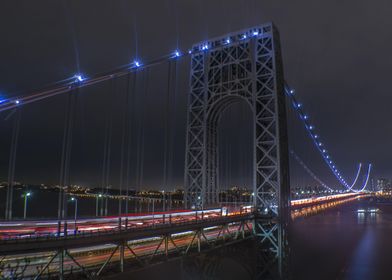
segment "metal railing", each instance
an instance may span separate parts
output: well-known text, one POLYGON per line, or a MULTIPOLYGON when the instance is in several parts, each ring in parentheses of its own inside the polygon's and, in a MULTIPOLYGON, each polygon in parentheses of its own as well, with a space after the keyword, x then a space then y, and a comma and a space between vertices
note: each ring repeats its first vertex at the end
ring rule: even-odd
POLYGON ((113 234, 140 232, 150 229, 155 230, 169 228, 179 228, 188 225, 200 225, 208 223, 216 223, 216 224, 239 220, 246 217, 250 219, 254 216, 252 212, 247 212, 238 214, 225 216, 213 217, 205 217, 184 221, 173 221, 162 223, 145 224, 136 226, 127 226, 123 224, 117 228, 111 229, 82 230, 72 234, 62 234, 60 235, 56 232, 33 234, 12 235, 12 237, 7 238, 7 237, 0 240, 0 244, 8 244, 37 241, 54 240, 63 240, 102 236, 115 235, 113 234))

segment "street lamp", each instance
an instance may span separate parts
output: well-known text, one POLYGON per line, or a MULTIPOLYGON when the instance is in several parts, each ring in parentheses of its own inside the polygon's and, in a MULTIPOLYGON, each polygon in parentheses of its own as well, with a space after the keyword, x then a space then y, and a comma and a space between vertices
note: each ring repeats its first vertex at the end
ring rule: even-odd
POLYGON ((155 204, 155 200, 156 199, 152 198, 152 212, 153 226, 155 226, 155 215, 154 210, 155 212, 155 207, 154 202, 155 204))
POLYGON ((102 194, 98 194, 96 197, 96 216, 98 216, 98 210, 99 200, 98 199, 102 197, 102 194))
POLYGON ((29 197, 31 196, 31 192, 28 192, 24 194, 24 219, 26 219, 27 209, 27 201, 28 197, 29 197))
POLYGON ((164 212, 166 207, 165 206, 165 192, 166 191, 162 190, 163 205, 163 212, 164 212))
POLYGON ((77 213, 78 205, 78 201, 75 197, 71 197, 71 201, 74 201, 75 203, 74 223, 74 231, 76 236, 76 231, 77 231, 76 227, 77 221, 77 213))

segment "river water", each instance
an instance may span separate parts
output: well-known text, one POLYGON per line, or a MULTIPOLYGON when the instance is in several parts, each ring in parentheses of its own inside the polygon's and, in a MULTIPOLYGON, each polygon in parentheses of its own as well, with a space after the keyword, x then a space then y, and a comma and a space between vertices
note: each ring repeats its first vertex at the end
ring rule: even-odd
MULTIPOLYGON (((392 280, 392 200, 377 201, 368 198, 348 202, 323 211, 317 211, 317 214, 297 218, 293 221, 290 232, 290 245, 291 249, 290 274, 292 280, 392 280), (361 209, 376 209, 380 211, 376 213, 357 213, 361 209)), ((228 279, 244 280, 253 278, 243 264, 235 263, 234 258, 227 256, 221 263, 220 272, 212 277, 203 273, 190 275, 180 269, 182 266, 180 262, 165 263, 151 268, 147 271, 132 272, 132 279, 178 279, 228 279), (163 275, 170 275, 170 278, 161 278, 163 275)), ((128 279, 126 276, 112 279, 128 279)))
POLYGON ((307 217, 297 218, 293 224, 291 234, 291 268, 293 279, 329 279, 344 279, 355 280, 359 279, 370 280, 374 279, 381 280, 392 280, 392 201, 371 199, 362 199, 345 204, 333 209, 327 210, 316 215, 307 217), (359 213, 358 210, 365 209, 376 209, 380 211, 376 213, 359 213))

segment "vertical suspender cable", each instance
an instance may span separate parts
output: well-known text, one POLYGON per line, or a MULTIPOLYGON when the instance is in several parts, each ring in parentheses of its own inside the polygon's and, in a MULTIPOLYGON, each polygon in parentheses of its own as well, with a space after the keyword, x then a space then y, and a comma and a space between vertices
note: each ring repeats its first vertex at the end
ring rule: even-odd
MULTIPOLYGON (((126 172, 125 182, 126 188, 126 196, 125 213, 128 214, 129 210, 129 188, 130 182, 129 177, 130 179, 131 161, 131 153, 132 141, 131 137, 132 133, 132 111, 131 109, 127 117, 128 121, 127 130, 128 130, 127 147, 126 172)), ((136 74, 135 72, 132 76, 132 82, 128 76, 132 74, 128 74, 127 91, 128 96, 131 95, 131 100, 129 105, 127 106, 133 108, 136 80, 136 74), (132 83, 132 87, 130 86, 130 82, 132 83)))
MULTIPOLYGON (((107 210, 108 194, 107 190, 109 185, 110 159, 111 146, 112 128, 112 121, 113 115, 112 117, 113 105, 113 97, 110 93, 108 104, 109 102, 109 106, 107 108, 105 125, 104 146, 103 154, 102 171, 102 175, 101 192, 103 196, 103 200, 101 201, 100 216, 107 215, 107 210)), ((115 90, 115 81, 116 80, 112 79, 110 85, 110 89, 114 94, 115 90)))
POLYGON ((66 209, 67 197, 65 193, 65 188, 69 183, 69 175, 70 177, 69 168, 71 156, 72 144, 72 139, 74 123, 74 120, 76 112, 76 105, 78 89, 75 89, 69 93, 66 113, 65 120, 63 139, 62 152, 61 158, 60 177, 60 183, 58 207, 58 219, 62 219, 66 218, 67 213, 66 209))
MULTIPOLYGON (((70 165, 71 161, 72 143, 75 120, 76 114, 76 103, 79 89, 76 89, 72 95, 72 102, 70 120, 70 126, 67 143, 67 149, 65 166, 64 173, 65 184, 64 185, 69 187, 70 185, 70 165)), ((64 209, 63 207, 64 212, 63 216, 66 217, 67 213, 67 195, 66 195, 62 198, 64 198, 64 209)))
POLYGON ((148 95, 149 72, 148 68, 143 71, 144 73, 143 90, 141 96, 140 94, 139 119, 138 130, 137 137, 138 135, 137 144, 137 167, 136 165, 137 174, 136 179, 139 192, 143 183, 144 163, 144 113, 145 111, 144 104, 147 99, 148 95))
MULTIPOLYGON (((106 183, 105 177, 106 171, 107 151, 108 134, 109 122, 108 114, 108 111, 106 115, 105 126, 103 152, 102 168, 101 187, 101 194, 104 194, 105 190, 105 181, 106 183)), ((104 202, 105 201, 102 201, 100 207, 100 216, 103 216, 104 202)), ((103 199, 107 198, 106 197, 105 195, 103 199)), ((107 110, 109 111, 111 109, 107 110)))
POLYGON ((58 204, 58 219, 60 220, 62 219, 63 199, 63 194, 64 188, 63 190, 64 174, 64 166, 66 145, 67 133, 69 125, 68 124, 69 114, 71 99, 71 94, 73 93, 70 93, 67 98, 67 105, 65 113, 64 129, 63 133, 62 148, 61 154, 60 173, 59 185, 58 204))
POLYGON ((170 131, 169 138, 169 142, 168 149, 169 147, 168 170, 168 183, 171 188, 169 191, 172 191, 174 182, 173 181, 173 170, 174 150, 174 146, 176 127, 176 106, 177 102, 178 82, 178 65, 177 60, 174 60, 174 69, 173 78, 172 76, 174 86, 173 87, 173 91, 171 100, 172 106, 171 105, 172 110, 169 111, 170 120, 169 133, 170 131))
POLYGON ((19 135, 20 127, 21 113, 21 109, 17 108, 14 112, 15 112, 12 135, 11 144, 9 163, 8 178, 8 184, 6 200, 5 219, 10 220, 12 219, 13 201, 13 191, 15 171, 16 159, 16 155, 19 135))
POLYGON ((127 143, 128 143, 129 133, 129 85, 130 75, 128 72, 127 79, 127 90, 125 93, 125 97, 124 110, 122 124, 122 132, 121 149, 120 170, 119 192, 120 197, 119 198, 119 204, 118 215, 120 216, 122 213, 122 191, 124 183, 124 171, 125 165, 124 167, 125 155, 127 155, 128 154, 126 150, 128 146, 127 143))
POLYGON ((144 125, 145 115, 145 104, 146 100, 148 100, 149 77, 149 69, 145 69, 145 76, 144 93, 141 100, 142 102, 141 107, 142 113, 140 126, 141 130, 141 134, 140 153, 140 185, 144 184, 143 183, 144 173, 144 162, 145 142, 145 129, 144 125))
MULTIPOLYGON (((107 216, 108 214, 108 199, 109 179, 110 175, 111 159, 111 150, 113 122, 113 103, 112 101, 112 106, 109 111, 109 122, 108 135, 107 148, 106 159, 106 163, 105 168, 106 166, 105 175, 105 188, 106 186, 105 192, 105 196, 104 215, 107 216)), ((113 80, 113 92, 115 88, 115 83, 113 80)))
POLYGON ((172 62, 170 59, 168 62, 167 87, 166 98, 166 104, 164 114, 164 156, 163 161, 164 159, 163 170, 163 189, 167 188, 168 166, 168 151, 169 139, 168 141, 169 135, 169 125, 170 121, 169 119, 170 101, 171 79, 172 66, 172 62))

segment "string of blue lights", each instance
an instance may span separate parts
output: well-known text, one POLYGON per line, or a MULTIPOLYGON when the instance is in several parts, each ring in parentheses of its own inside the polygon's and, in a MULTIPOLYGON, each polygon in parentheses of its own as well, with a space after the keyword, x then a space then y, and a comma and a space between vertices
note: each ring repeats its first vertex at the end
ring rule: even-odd
POLYGON ((359 192, 364 190, 367 185, 371 170, 371 164, 368 165, 367 179, 363 185, 359 190, 355 190, 354 187, 358 179, 361 169, 362 165, 363 164, 359 163, 356 177, 351 185, 349 185, 339 171, 323 143, 321 142, 320 137, 315 131, 315 127, 310 123, 309 116, 304 112, 302 104, 296 99, 295 95, 295 91, 286 84, 285 89, 286 95, 290 98, 292 106, 299 116, 300 120, 302 120, 304 126, 316 148, 319 152, 326 163, 334 175, 343 186, 349 191, 359 192))
MULTIPOLYGON (((70 78, 64 80, 65 83, 52 89, 48 89, 26 96, 18 98, 6 99, 0 99, 0 112, 18 107, 20 105, 29 103, 62 93, 71 91, 73 89, 87 86, 128 74, 142 68, 145 68, 167 61, 167 59, 177 59, 185 57, 194 53, 208 51, 209 49, 228 45, 232 43, 241 41, 255 37, 263 37, 263 30, 259 28, 252 28, 245 31, 241 34, 234 35, 219 41, 214 41, 215 45, 211 45, 211 41, 206 41, 202 44, 193 46, 188 52, 184 53, 177 49, 168 55, 162 57, 151 61, 145 64, 140 60, 136 59, 131 63, 104 74, 96 75, 90 78, 80 73, 75 74, 70 78)), ((293 90, 287 84, 284 91, 290 99, 293 106, 297 112, 313 142, 324 160, 340 183, 349 190, 353 190, 357 177, 351 186, 346 181, 336 166, 328 152, 319 138, 319 135, 315 133, 314 126, 310 123, 308 115, 303 111, 302 104, 297 101, 293 90)), ((361 168, 360 163, 357 174, 358 178, 361 168)), ((370 175, 371 165, 369 165, 368 172, 368 176, 370 175)))

